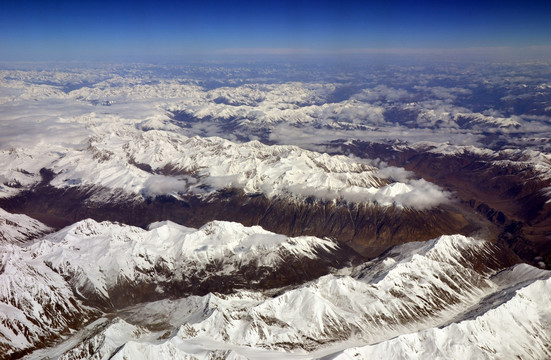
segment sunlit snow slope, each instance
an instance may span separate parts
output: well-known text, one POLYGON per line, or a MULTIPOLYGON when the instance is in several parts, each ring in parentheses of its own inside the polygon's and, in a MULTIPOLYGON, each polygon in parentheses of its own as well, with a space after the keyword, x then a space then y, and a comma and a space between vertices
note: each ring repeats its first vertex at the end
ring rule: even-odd
POLYGON ((64 64, 66 71, 49 64, 1 64, 0 83, 0 360, 24 357, 28 359, 398 359, 551 359, 551 272, 521 264, 510 248, 525 260, 545 268, 550 263, 551 165, 549 133, 551 91, 549 65, 537 64, 457 64, 451 65, 319 67, 273 64, 186 66, 64 64), (371 258, 369 262, 347 246, 371 258))
POLYGON ((63 358, 70 359, 73 354, 83 354, 90 348, 105 359, 117 348, 114 358, 121 359, 126 357, 145 359, 161 356, 168 359, 207 358, 217 357, 226 359, 295 358, 372 358, 419 358, 434 357, 459 359, 475 354, 483 358, 507 358, 511 353, 526 358, 542 359, 549 356, 548 342, 550 334, 547 326, 550 310, 548 305, 550 273, 523 265, 492 275, 492 271, 485 270, 474 271, 470 256, 494 256, 490 244, 459 237, 446 237, 427 244, 415 244, 369 264, 367 268, 353 270, 351 275, 331 275, 272 298, 258 293, 243 292, 230 296, 210 295, 200 298, 195 297, 173 302, 163 301, 129 309, 94 337, 66 353, 63 358), (518 331, 512 345, 502 345, 502 338, 507 338, 506 327, 511 320, 518 331), (371 347, 349 349, 341 353, 330 354, 335 349, 348 347, 352 343, 378 344, 371 347), (403 345, 402 338, 416 338, 411 345, 403 345), (439 331, 450 332, 438 337, 424 335, 439 331), (455 329, 470 329, 467 337, 455 329), (494 325, 499 325, 494 332, 488 330, 494 325), (527 314, 523 309, 533 306, 527 314), (102 344, 97 339, 109 339, 102 344))
POLYGON ((487 242, 457 235, 443 237, 426 242, 414 242, 396 247, 379 258, 358 266, 342 268, 303 284, 297 283, 292 287, 221 292, 212 290, 205 295, 173 294, 168 288, 167 275, 184 279, 191 273, 200 273, 205 279, 239 274, 245 264, 254 263, 253 270, 268 264, 277 274, 300 265, 286 257, 317 261, 337 249, 334 242, 313 238, 288 238, 266 232, 259 227, 247 228, 233 223, 215 222, 197 230, 166 223, 153 224, 149 231, 108 223, 98 223, 87 220, 53 234, 20 252, 63 275, 75 292, 112 300, 116 292, 124 289, 127 304, 133 302, 131 282, 157 284, 157 288, 147 288, 152 293, 165 293, 155 301, 148 301, 127 307, 122 302, 102 309, 107 314, 53 348, 40 350, 28 358, 59 355, 63 359, 88 358, 127 358, 208 359, 214 356, 226 359, 352 357, 363 358, 367 355, 383 358, 389 353, 409 359, 411 355, 405 349, 413 349, 428 356, 459 358, 461 354, 478 354, 483 358, 507 358, 510 349, 523 358, 540 358, 549 355, 549 288, 551 273, 524 265, 507 268, 512 261, 498 247, 487 242), (487 331, 498 323, 504 329, 504 318, 514 322, 519 330, 511 347, 499 346, 500 330, 487 331))
POLYGON ((423 209, 432 207, 446 201, 449 195, 436 186, 423 180, 406 179, 402 182, 392 181, 367 163, 344 156, 332 156, 305 150, 292 146, 268 146, 255 141, 239 144, 218 138, 189 138, 183 135, 161 130, 139 131, 121 125, 116 128, 97 128, 98 134, 92 137, 80 148, 52 146, 5 150, 0 152, 0 158, 5 165, 0 175, 7 180, 0 187, 0 193, 4 197, 12 196, 45 180, 40 169, 47 169, 53 172, 52 177, 48 183, 57 188, 74 188, 86 191, 95 188, 91 201, 99 204, 113 199, 114 194, 134 198, 153 197, 160 195, 178 196, 189 195, 203 196, 227 188, 241 189, 247 194, 262 194, 268 197, 285 196, 304 198, 311 196, 324 200, 343 199, 352 202, 374 202, 387 206, 393 204, 423 209))
POLYGON ((46 233, 53 231, 54 230, 36 220, 25 215, 19 214, 11 214, 0 208, 0 244, 6 244, 23 243, 46 233))
POLYGON ((339 268, 355 260, 353 252, 330 240, 311 237, 290 238, 265 231, 259 227, 245 227, 236 223, 212 222, 197 230, 168 222, 152 224, 149 230, 105 222, 100 224, 92 220, 85 220, 46 237, 27 247, 5 244, 0 249, 0 292, 3 321, 1 347, 6 354, 44 345, 70 330, 76 330, 83 321, 102 310, 110 312, 125 306, 151 300, 183 297, 192 294, 205 294, 212 291, 229 293, 241 288, 269 289, 292 284, 298 284, 328 273, 332 268, 339 268))

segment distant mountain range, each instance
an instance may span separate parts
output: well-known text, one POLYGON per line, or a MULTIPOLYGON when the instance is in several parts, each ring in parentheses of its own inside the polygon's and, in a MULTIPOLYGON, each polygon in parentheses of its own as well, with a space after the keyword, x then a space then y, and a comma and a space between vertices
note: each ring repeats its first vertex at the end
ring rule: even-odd
POLYGON ((62 70, 39 64, 17 64, 0 71, 0 359, 428 359, 544 359, 551 358, 551 204, 551 161, 548 138, 551 113, 551 72, 534 64, 502 65, 458 64, 452 69, 440 64, 424 67, 354 65, 349 69, 311 68, 286 64, 231 66, 78 65, 62 70), (523 70, 523 76, 507 77, 509 73, 523 70))

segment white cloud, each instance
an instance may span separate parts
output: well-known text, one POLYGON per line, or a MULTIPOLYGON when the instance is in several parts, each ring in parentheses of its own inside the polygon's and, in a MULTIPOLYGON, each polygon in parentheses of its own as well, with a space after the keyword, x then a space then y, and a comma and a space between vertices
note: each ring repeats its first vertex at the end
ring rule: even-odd
MULTIPOLYGON (((110 69, 75 72, 0 71, 0 149, 24 148, 29 149, 44 145, 52 155, 81 151, 88 146, 90 138, 113 136, 121 141, 120 135, 132 128, 136 135, 146 131, 160 130, 165 133, 222 137, 236 142, 254 138, 267 139, 276 143, 297 145, 306 149, 324 151, 327 143, 334 140, 403 141, 413 144, 428 141, 451 144, 483 146, 484 132, 495 130, 499 133, 516 135, 506 140, 512 144, 530 144, 530 138, 545 139, 549 133, 549 117, 542 115, 506 115, 506 109, 489 108, 474 111, 465 104, 458 105, 458 100, 472 95, 480 84, 516 87, 519 81, 530 82, 531 76, 511 77, 508 84, 499 74, 486 69, 485 76, 464 75, 423 68, 408 69, 395 67, 391 77, 383 72, 362 73, 365 78, 358 81, 348 73, 334 75, 331 82, 319 79, 308 82, 273 82, 281 73, 272 74, 270 69, 258 69, 255 79, 264 79, 257 83, 248 82, 246 70, 211 67, 202 70, 201 81, 192 77, 156 79, 144 72, 123 76, 110 69), (196 119, 184 124, 170 121, 169 110, 183 110, 196 119), (343 85, 353 84, 352 90, 343 96, 342 101, 328 102, 343 85), (208 89, 195 85, 206 79, 234 85, 208 89), (64 93, 62 84, 84 84, 88 77, 90 84, 64 93), (384 117, 390 105, 397 111, 396 119, 390 121, 384 117), (472 129, 462 129, 458 122, 461 116, 472 122, 472 129), (400 122, 401 110, 415 118, 405 123, 400 122), (516 139, 520 131, 532 133, 516 139), (516 125, 522 126, 519 131, 514 130, 516 125)), ((391 200, 422 207, 431 205, 429 198, 443 202, 449 195, 424 183, 410 181, 410 174, 401 169, 382 166, 377 175, 404 183, 412 188, 397 195, 391 200)), ((198 186, 186 178, 159 177, 133 173, 136 189, 143 185, 144 193, 155 194, 187 191, 198 186)), ((263 181, 252 184, 249 177, 235 171, 205 176, 203 185, 215 188, 234 185, 265 193, 274 193, 282 189, 272 183, 263 181)), ((288 183, 288 188, 299 194, 324 198, 358 198, 358 190, 321 186, 305 186, 300 183, 288 183)), ((376 194, 366 190, 360 197, 383 203, 389 201, 385 194, 389 188, 376 194)), ((30 183, 29 179, 10 166, 10 170, 2 175, 8 180, 18 178, 30 183)), ((316 73, 307 71, 305 77, 315 78, 316 73)), ((546 79, 538 76, 537 85, 546 79)), ((126 169, 121 169, 121 174, 130 174, 126 169)), ((36 167, 38 163, 34 162, 28 166, 36 167)), ((309 181, 306 174, 301 181, 309 181)))
POLYGON ((193 184, 197 181, 192 178, 179 176, 175 177, 160 175, 151 175, 145 182, 143 186, 143 191, 144 195, 154 197, 158 195, 168 195, 188 192, 189 188, 189 183, 193 184))
POLYGON ((390 101, 404 101, 408 99, 412 96, 407 90, 391 88, 385 85, 379 85, 373 88, 364 89, 360 92, 352 96, 351 99, 360 101, 365 102, 390 101))

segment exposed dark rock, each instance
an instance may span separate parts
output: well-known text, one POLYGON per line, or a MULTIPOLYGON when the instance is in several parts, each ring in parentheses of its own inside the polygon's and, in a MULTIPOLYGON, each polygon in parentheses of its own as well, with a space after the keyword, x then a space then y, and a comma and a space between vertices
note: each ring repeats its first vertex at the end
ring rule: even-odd
MULTIPOLYGON (((509 246, 524 260, 535 265, 539 263, 533 258, 551 259, 551 207, 543 190, 551 186, 551 180, 539 177, 535 169, 521 162, 497 163, 483 155, 466 152, 450 155, 446 155, 430 152, 432 148, 418 149, 403 147, 395 147, 391 145, 356 141, 352 143, 335 142, 335 153, 349 153, 366 158, 380 158, 390 165, 403 167, 432 182, 454 192, 465 205, 473 209, 499 227, 501 233, 496 237, 500 243, 509 246), (511 227, 516 229, 511 233, 511 227)), ((549 268, 551 265, 550 261, 545 261, 549 268)))
POLYGON ((461 214, 442 208, 437 208, 421 211, 391 206, 387 207, 364 203, 356 204, 341 202, 324 202, 311 199, 307 201, 283 197, 269 199, 261 195, 246 195, 241 190, 231 189, 223 190, 207 198, 190 196, 179 199, 165 196, 146 199, 125 197, 99 188, 69 188, 61 189, 42 184, 11 199, 0 199, 0 206, 8 211, 24 213, 58 229, 89 217, 97 221, 109 220, 142 227, 156 221, 169 220, 188 226, 197 228, 212 220, 222 220, 239 222, 246 226, 259 225, 267 230, 291 236, 308 235, 333 238, 345 243, 365 257, 374 257, 392 246, 406 242, 427 240, 445 234, 461 233, 467 234, 476 229, 461 214), (113 200, 100 203, 89 201, 91 195, 100 193, 113 200))

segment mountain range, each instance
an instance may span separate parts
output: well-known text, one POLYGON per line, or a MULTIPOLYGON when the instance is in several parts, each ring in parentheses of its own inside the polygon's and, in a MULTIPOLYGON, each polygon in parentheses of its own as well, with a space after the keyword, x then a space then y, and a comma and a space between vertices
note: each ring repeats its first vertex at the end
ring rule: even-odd
POLYGON ((353 65, 341 69, 281 64, 213 67, 191 66, 65 64, 64 70, 44 64, 16 64, 0 69, 0 359, 389 359, 542 359, 551 358, 551 161, 547 136, 551 119, 551 73, 537 64, 486 65, 482 64, 434 65, 423 67, 353 65), (506 74, 523 71, 524 76, 510 77, 506 74))

